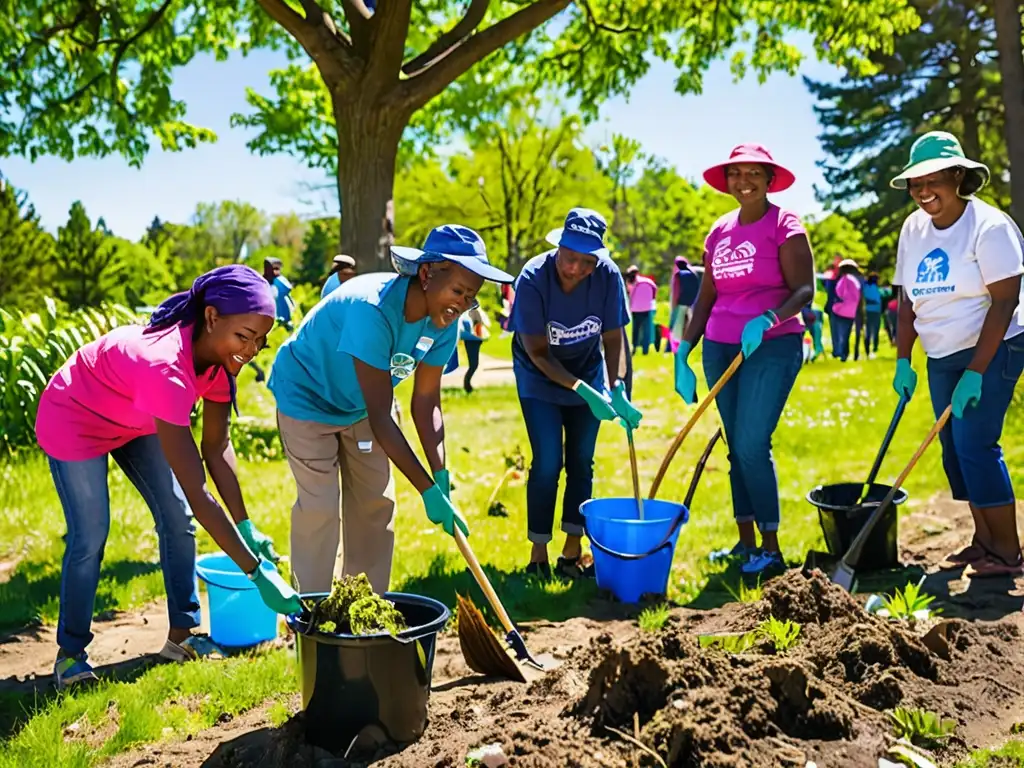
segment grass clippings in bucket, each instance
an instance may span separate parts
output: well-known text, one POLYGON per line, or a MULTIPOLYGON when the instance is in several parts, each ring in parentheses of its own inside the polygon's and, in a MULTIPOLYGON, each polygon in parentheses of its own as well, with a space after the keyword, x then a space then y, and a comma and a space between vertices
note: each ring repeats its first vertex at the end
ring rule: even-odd
POLYGON ((346 576, 334 579, 330 594, 316 605, 313 612, 313 623, 317 631, 329 634, 367 635, 386 632, 394 636, 408 628, 404 617, 390 601, 374 593, 366 575, 362 573, 355 576, 346 576))

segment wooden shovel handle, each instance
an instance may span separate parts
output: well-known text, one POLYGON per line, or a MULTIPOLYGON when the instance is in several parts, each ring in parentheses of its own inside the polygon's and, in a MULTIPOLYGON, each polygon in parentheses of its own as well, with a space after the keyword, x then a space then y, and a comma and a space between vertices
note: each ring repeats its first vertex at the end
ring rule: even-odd
POLYGON ((502 624, 506 632, 511 632, 515 629, 508 615, 478 561, 466 538, 457 524, 454 531, 456 542, 476 581, 487 598, 502 624))
POLYGON ((633 489, 635 499, 637 506, 639 519, 643 521, 644 517, 643 500, 641 494, 639 481, 637 461, 632 429, 627 426, 627 433, 633 489))
POLYGON ((944 427, 951 415, 951 404, 945 410, 933 426, 926 437, 895 481, 881 503, 873 512, 854 540, 842 560, 848 565, 856 564, 859 559, 863 548, 875 524, 895 497, 900 488, 931 443, 944 427))
POLYGON ((648 498, 654 499, 662 481, 670 465, 682 443, 701 416, 735 372, 743 361, 743 354, 739 353, 734 359, 730 365, 719 379, 712 387, 706 396, 677 435, 665 456, 652 485, 648 498))

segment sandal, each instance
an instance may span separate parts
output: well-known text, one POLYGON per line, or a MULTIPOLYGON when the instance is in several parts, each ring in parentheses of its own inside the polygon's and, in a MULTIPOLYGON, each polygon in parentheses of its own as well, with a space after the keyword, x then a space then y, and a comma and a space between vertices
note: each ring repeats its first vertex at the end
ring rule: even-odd
POLYGON ((963 574, 970 578, 987 578, 1005 576, 1015 577, 1024 575, 1024 555, 1018 550, 1015 561, 1011 562, 989 551, 979 560, 968 565, 963 574))
POLYGON ((975 540, 973 538, 971 544, 957 552, 949 554, 937 567, 941 570, 954 570, 977 562, 984 558, 986 554, 984 547, 975 540))
POLYGON ((582 578, 595 578, 595 573, 592 556, 582 555, 575 558, 569 558, 562 556, 558 558, 555 570, 555 574, 571 580, 582 578))
POLYGON ((525 573, 528 577, 533 576, 546 580, 550 580, 552 575, 550 566, 548 562, 530 562, 525 569, 525 573))

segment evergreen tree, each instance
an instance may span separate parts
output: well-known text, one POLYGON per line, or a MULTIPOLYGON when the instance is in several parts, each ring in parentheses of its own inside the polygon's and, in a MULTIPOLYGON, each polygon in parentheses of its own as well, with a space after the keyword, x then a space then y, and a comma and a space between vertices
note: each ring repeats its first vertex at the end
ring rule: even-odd
POLYGON ((7 181, 0 178, 0 307, 29 306, 42 289, 53 266, 53 237, 42 229, 33 206, 27 205, 27 195, 17 190, 7 181))
POLYGON ((294 282, 321 286, 325 280, 334 256, 338 251, 338 236, 339 226, 336 219, 326 218, 309 222, 304 237, 304 245, 298 269, 294 275, 294 282))
POLYGON ((73 309, 85 306, 96 306, 108 297, 117 286, 117 281, 123 266, 118 258, 119 249, 99 226, 94 229, 81 201, 75 201, 70 209, 68 222, 58 230, 57 254, 60 267, 54 281, 54 287, 59 298, 63 299, 73 309))
POLYGON ((1008 202, 1005 147, 1001 139, 1004 115, 994 43, 995 31, 989 7, 974 0, 913 0, 923 23, 919 28, 896 39, 893 54, 872 56, 879 71, 859 77, 849 73, 838 84, 804 80, 819 103, 815 110, 824 129, 819 138, 829 159, 821 164, 828 187, 817 192, 819 201, 844 213, 859 228, 874 256, 873 265, 880 268, 894 263, 897 236, 904 219, 914 208, 907 192, 889 188, 888 180, 904 166, 913 139, 931 129, 947 130, 958 136, 967 156, 984 160, 993 170, 993 183, 985 194, 1004 207, 1008 202))

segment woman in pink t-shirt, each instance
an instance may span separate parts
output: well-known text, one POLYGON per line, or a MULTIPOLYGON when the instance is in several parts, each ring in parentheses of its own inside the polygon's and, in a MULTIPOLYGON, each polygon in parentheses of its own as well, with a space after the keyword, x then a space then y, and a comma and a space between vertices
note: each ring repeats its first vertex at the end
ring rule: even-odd
POLYGON ((836 344, 835 355, 841 362, 846 362, 850 353, 850 339, 861 304, 862 288, 858 263, 851 259, 844 259, 839 263, 835 291, 836 298, 833 307, 833 315, 831 319, 836 325, 834 336, 836 344))
POLYGON ((41 398, 36 419, 37 440, 46 454, 68 526, 61 580, 55 675, 58 688, 97 679, 85 652, 92 639, 91 622, 103 553, 110 525, 110 506, 106 479, 109 454, 143 496, 155 519, 171 629, 160 656, 180 662, 216 652, 207 638, 190 631, 200 625, 200 606, 195 586, 196 552, 193 513, 219 546, 250 576, 267 605, 282 614, 302 610, 296 595, 267 560, 276 560, 272 542, 249 521, 237 476, 228 427, 234 396, 234 378, 264 344, 275 318, 275 303, 269 284, 251 268, 232 264, 199 276, 188 293, 175 294, 158 307, 147 326, 121 326, 77 350, 50 380, 41 398), (191 408, 204 398, 202 448, 197 447, 190 428, 191 408), (207 468, 230 514, 230 519, 205 486, 207 468))
POLYGON ((733 195, 741 207, 719 218, 705 240, 704 275, 692 316, 676 354, 676 390, 687 403, 696 402, 696 377, 687 361, 689 353, 703 334, 703 366, 709 388, 721 377, 736 355, 742 351, 744 362, 716 398, 730 451, 730 480, 739 541, 729 554, 743 558, 742 574, 776 573, 785 569, 777 538, 780 516, 778 485, 771 449, 771 439, 802 364, 803 323, 798 315, 814 296, 814 260, 805 230, 797 215, 770 203, 766 195, 786 189, 796 180, 791 172, 776 163, 762 146, 747 144, 734 147, 729 160, 704 171, 704 179, 716 190, 733 195), (756 548, 755 522, 761 534, 762 546, 756 548))

